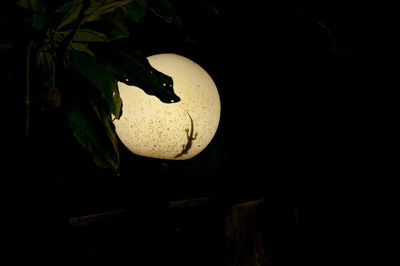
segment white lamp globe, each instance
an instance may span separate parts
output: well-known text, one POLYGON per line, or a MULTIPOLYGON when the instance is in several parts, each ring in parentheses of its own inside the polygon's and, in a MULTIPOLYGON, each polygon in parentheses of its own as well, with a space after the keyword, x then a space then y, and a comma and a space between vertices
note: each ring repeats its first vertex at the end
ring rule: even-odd
POLYGON ((123 83, 118 83, 120 95, 123 103, 122 116, 114 121, 116 132, 122 143, 133 153, 141 156, 164 159, 177 160, 189 159, 198 154, 210 143, 217 130, 220 118, 220 100, 217 88, 209 74, 199 65, 187 58, 176 54, 157 54, 147 58, 151 66, 172 78, 174 91, 180 98, 181 102, 168 104, 160 101, 157 97, 146 94, 143 90, 135 86, 130 86, 123 83))

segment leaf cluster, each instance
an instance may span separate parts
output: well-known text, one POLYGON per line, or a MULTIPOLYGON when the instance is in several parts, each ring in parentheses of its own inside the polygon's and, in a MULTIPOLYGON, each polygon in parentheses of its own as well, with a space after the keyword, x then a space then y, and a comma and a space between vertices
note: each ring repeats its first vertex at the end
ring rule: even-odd
POLYGON ((34 67, 42 74, 42 86, 48 89, 57 88, 61 91, 62 100, 72 132, 78 141, 92 153, 94 161, 100 166, 118 170, 120 161, 118 147, 118 143, 112 118, 118 119, 122 114, 122 101, 119 94, 117 82, 138 86, 148 94, 156 96, 164 103, 180 102, 180 98, 173 91, 173 80, 168 76, 154 69, 140 51, 130 51, 117 44, 130 35, 130 31, 125 22, 129 20, 134 23, 144 23, 146 12, 151 12, 155 15, 163 18, 165 22, 180 27, 181 22, 171 3, 166 0, 81 0, 59 1, 58 5, 54 7, 54 2, 42 0, 21 0, 16 4, 29 12, 26 20, 34 33, 29 45, 35 59, 34 67), (83 86, 79 84, 73 85, 67 81, 77 77, 85 81, 83 86))

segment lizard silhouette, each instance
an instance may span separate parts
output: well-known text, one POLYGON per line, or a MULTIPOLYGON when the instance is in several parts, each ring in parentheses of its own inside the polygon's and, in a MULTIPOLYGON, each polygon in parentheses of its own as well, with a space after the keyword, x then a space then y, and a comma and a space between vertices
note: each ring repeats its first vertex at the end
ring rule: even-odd
POLYGON ((193 138, 194 130, 193 120, 189 113, 188 111, 187 113, 190 119, 191 125, 190 133, 189 134, 189 130, 187 127, 185 130, 187 134, 187 140, 188 140, 186 145, 182 145, 182 152, 181 152, 174 157, 175 158, 181 157, 182 156, 188 152, 192 146, 193 142, 197 137, 198 134, 196 133, 193 138))

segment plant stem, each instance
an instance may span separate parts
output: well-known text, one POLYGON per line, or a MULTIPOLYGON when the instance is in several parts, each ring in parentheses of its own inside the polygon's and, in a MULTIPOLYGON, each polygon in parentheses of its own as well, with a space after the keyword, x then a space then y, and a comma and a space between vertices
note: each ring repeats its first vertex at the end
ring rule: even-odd
POLYGON ((26 73, 25 80, 25 101, 24 99, 25 105, 25 137, 27 141, 30 137, 30 118, 31 120, 30 114, 31 110, 30 105, 30 95, 31 91, 30 86, 30 75, 31 55, 31 47, 30 43, 27 47, 26 52, 26 70, 25 75, 26 73))

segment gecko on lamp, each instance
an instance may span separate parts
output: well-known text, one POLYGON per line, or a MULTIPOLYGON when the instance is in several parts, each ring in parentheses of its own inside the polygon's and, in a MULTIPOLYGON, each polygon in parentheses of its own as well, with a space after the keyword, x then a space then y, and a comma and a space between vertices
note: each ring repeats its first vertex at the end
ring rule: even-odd
POLYGON ((193 140, 196 140, 198 134, 197 132, 193 138, 193 134, 194 130, 193 120, 188 111, 187 113, 190 119, 191 125, 190 133, 189 134, 189 130, 187 127, 185 130, 187 134, 187 143, 186 145, 182 145, 182 152, 176 155, 175 158, 177 158, 183 155, 188 153, 188 152, 192 146, 193 140))

